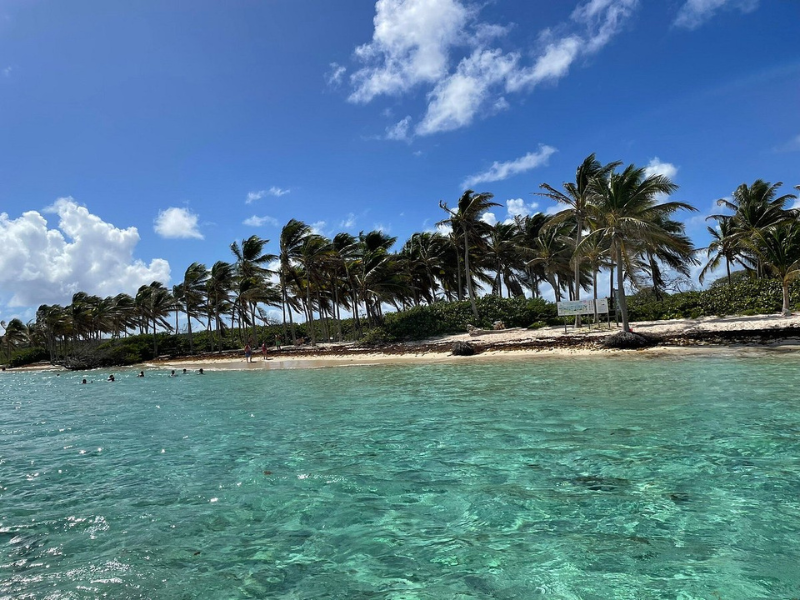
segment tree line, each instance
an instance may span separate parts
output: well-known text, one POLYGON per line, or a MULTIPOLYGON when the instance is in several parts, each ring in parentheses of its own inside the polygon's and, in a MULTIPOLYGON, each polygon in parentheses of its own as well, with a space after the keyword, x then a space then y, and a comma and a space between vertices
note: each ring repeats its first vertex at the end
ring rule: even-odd
POLYGON ((379 231, 325 237, 294 218, 280 230, 278 255, 264 251, 269 241, 255 235, 230 245, 231 259, 210 266, 193 262, 172 289, 157 281, 141 286, 134 296, 124 294, 103 298, 78 291, 68 306, 42 304, 30 324, 14 319, 7 323, 0 343, 6 354, 23 345, 46 347, 52 361, 82 341, 152 333, 154 355, 158 355, 158 331, 178 331, 179 315, 185 316, 190 350, 193 354, 193 322, 209 333, 212 349, 222 347, 221 336, 230 328, 238 328, 244 338, 257 339, 257 325, 269 323, 265 306, 280 309, 283 339, 297 341, 296 314, 306 323, 312 346, 317 343, 317 321, 323 338, 342 340, 342 318, 351 315, 356 336, 381 323, 385 306, 400 311, 419 305, 468 299, 477 321, 476 296, 482 291, 502 297, 541 296, 541 285, 551 286, 556 300, 579 300, 590 288, 597 299, 599 272, 610 273, 609 297, 616 298, 624 330, 629 326, 625 288, 650 287, 657 297, 667 292, 671 276, 688 277, 704 252, 706 261, 699 280, 725 263, 729 280, 731 266, 738 265, 756 277, 778 277, 784 285, 783 313, 788 313, 788 284, 800 271, 800 227, 797 210, 787 205, 796 196, 777 193, 781 183, 756 182, 739 186, 731 198, 717 201, 733 214, 711 215, 716 227, 707 227, 713 239, 707 248, 696 250, 675 213, 696 210, 692 205, 668 200, 678 187, 665 175, 650 174, 643 168, 616 162, 602 164, 592 153, 578 166, 574 179, 557 188, 543 182, 539 194, 556 202, 562 209, 552 216, 538 213, 491 224, 484 217, 495 204, 492 194, 466 190, 452 206, 440 201, 443 217, 436 232, 416 232, 395 252, 396 238, 379 231))

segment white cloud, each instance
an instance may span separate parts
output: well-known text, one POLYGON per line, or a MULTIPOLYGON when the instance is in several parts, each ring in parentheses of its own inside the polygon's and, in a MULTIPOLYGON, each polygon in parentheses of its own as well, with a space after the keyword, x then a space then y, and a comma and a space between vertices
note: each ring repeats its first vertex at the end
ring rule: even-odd
POLYGON ((529 153, 522 157, 515 160, 504 162, 495 162, 488 170, 478 174, 467 177, 461 187, 471 189, 478 184, 488 182, 499 181, 518 174, 546 164, 550 156, 557 151, 555 148, 543 144, 537 152, 529 153))
POLYGON ((59 215, 58 229, 49 229, 47 221, 38 211, 30 211, 13 220, 5 213, 0 213, 0 237, 3 241, 3 251, 0 255, 0 293, 11 294, 10 306, 30 306, 45 303, 68 303, 75 292, 82 291, 103 296, 114 295, 121 292, 134 293, 142 285, 158 280, 166 284, 170 277, 170 265, 165 259, 154 259, 148 265, 132 256, 140 237, 136 228, 120 229, 96 216, 70 198, 61 198, 45 211, 59 215))
POLYGON ((258 216, 254 215, 242 221, 245 226, 260 227, 267 224, 269 224, 276 227, 280 226, 278 220, 273 217, 269 216, 258 216))
POLYGON ((13 70, 13 66, 8 66, 4 68, 3 68, 2 72, 3 76, 7 77, 11 77, 10 76, 13 70))
POLYGON ((491 226, 495 226, 497 224, 498 220, 495 214, 491 212, 486 212, 481 215, 480 220, 487 224, 491 226))
POLYGON ((310 224, 309 225, 312 233, 318 235, 325 235, 324 230, 328 224, 324 220, 320 220, 310 224))
POLYGON ((356 223, 356 219, 355 214, 351 212, 348 214, 347 218, 340 222, 340 227, 344 229, 351 229, 355 227, 356 223))
POLYGON ((673 181, 676 176, 679 168, 670 163, 660 161, 659 157, 654 157, 648 164, 645 169, 645 173, 648 178, 654 175, 663 175, 673 181))
POLYGON ((326 76, 326 80, 328 84, 334 87, 340 85, 347 70, 347 67, 342 66, 335 62, 331 62, 330 65, 330 71, 326 76))
POLYGON ((409 127, 412 119, 410 115, 403 119, 394 125, 386 128, 386 139, 390 140, 405 141, 410 141, 408 133, 409 127))
POLYGON ((184 239, 189 238, 204 239, 198 228, 198 215, 191 213, 187 208, 170 207, 165 210, 160 211, 154 222, 154 230, 160 237, 171 239, 184 239))
POLYGON ((287 189, 283 189, 273 186, 267 190, 252 191, 247 194, 246 203, 248 204, 261 199, 269 195, 269 196, 280 197, 284 195, 289 194, 291 190, 287 189))
POLYGON ((448 68, 450 46, 459 43, 464 28, 472 12, 458 0, 377 0, 372 41, 356 48, 355 53, 357 59, 366 65, 351 75, 351 81, 355 89, 350 96, 350 102, 367 103, 380 94, 393 95, 405 92, 420 83, 433 83, 445 76, 448 68))
POLYGON ((596 53, 620 32, 636 8, 639 0, 588 0, 576 6, 568 22, 542 31, 539 36, 540 51, 536 52, 523 48, 507 52, 490 46, 496 39, 505 36, 511 27, 481 22, 477 19, 481 8, 464 0, 377 0, 372 41, 355 49, 356 58, 364 65, 351 76, 352 92, 349 98, 350 102, 367 103, 380 95, 401 95, 420 85, 433 86, 427 95, 428 108, 416 128, 417 135, 429 135, 468 126, 478 114, 491 114, 509 108, 508 100, 502 96, 503 92, 529 92, 540 83, 557 80, 565 76, 576 59, 596 53), (521 62, 522 55, 534 54, 535 58, 528 67, 521 62))
POLYGON ((374 223, 373 226, 372 230, 375 231, 388 234, 391 230, 391 226, 389 225, 384 225, 380 223, 374 223))
POLYGON ((737 9, 744 13, 753 12, 758 6, 758 0, 687 0, 680 9, 674 22, 674 25, 689 29, 696 29, 704 23, 712 18, 719 10, 730 8, 737 9))
POLYGON ((470 124, 480 108, 491 95, 492 87, 505 80, 515 69, 519 56, 515 54, 504 54, 499 50, 478 50, 460 62, 455 73, 440 82, 428 96, 429 103, 426 115, 415 131, 420 135, 428 135, 439 132, 457 129, 470 124))
POLYGON ((507 212, 508 214, 508 219, 513 220, 514 217, 525 217, 534 213, 539 206, 537 202, 532 202, 526 205, 523 199, 519 198, 517 199, 510 199, 506 201, 507 212))

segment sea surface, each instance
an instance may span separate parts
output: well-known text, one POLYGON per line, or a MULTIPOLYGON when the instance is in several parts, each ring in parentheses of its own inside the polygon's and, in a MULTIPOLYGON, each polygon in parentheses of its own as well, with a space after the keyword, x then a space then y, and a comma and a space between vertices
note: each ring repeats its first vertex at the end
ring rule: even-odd
POLYGON ((50 599, 95 598, 211 599, 244 598, 309 599, 611 599, 768 599, 800 598, 800 355, 767 352, 752 356, 723 353, 681 357, 647 356, 541 357, 434 364, 191 374, 170 378, 167 371, 116 371, 117 383, 103 382, 109 372, 0 374, 0 598, 50 599))

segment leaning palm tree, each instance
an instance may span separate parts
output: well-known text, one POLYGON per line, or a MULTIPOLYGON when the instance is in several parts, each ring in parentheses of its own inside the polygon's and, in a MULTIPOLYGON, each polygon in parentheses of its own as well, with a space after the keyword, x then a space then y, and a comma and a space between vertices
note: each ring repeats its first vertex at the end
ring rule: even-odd
POLYGON ((440 201, 439 206, 449 214, 449 218, 442 221, 437 225, 449 225, 452 229, 455 236, 461 238, 464 249, 464 270, 469 298, 473 314, 477 321, 478 314, 473 283, 473 273, 470 261, 470 250, 473 244, 477 244, 486 233, 490 227, 487 223, 481 220, 481 216, 492 207, 500 205, 491 201, 493 195, 489 193, 476 193, 472 190, 466 190, 459 199, 455 209, 451 209, 444 201, 440 201))
POLYGON ((0 322, 0 327, 3 327, 5 331, 2 337, 3 344, 5 347, 7 359, 10 360, 12 350, 25 342, 27 338, 26 332, 27 330, 26 326, 18 317, 10 320, 7 324, 4 322, 0 322))
POLYGON ((659 244, 667 247, 675 242, 673 235, 658 225, 679 209, 697 211, 693 206, 680 202, 658 202, 658 198, 673 193, 678 187, 665 175, 646 175, 645 169, 630 165, 622 172, 612 171, 607 179, 595 179, 592 184, 595 200, 589 211, 589 221, 593 231, 583 240, 589 240, 594 237, 608 237, 616 264, 619 305, 624 331, 629 329, 627 305, 624 288, 624 270, 631 276, 636 272, 633 259, 637 250, 646 244, 659 244))
POLYGON ((288 312, 289 321, 291 328, 292 341, 296 342, 296 330, 292 315, 293 309, 288 292, 288 285, 294 278, 293 263, 297 262, 303 245, 306 239, 312 232, 310 227, 301 221, 292 219, 282 228, 279 240, 279 277, 282 299, 283 334, 286 338, 286 317, 288 312))
MULTIPOLYGON (((212 320, 215 324, 214 329, 217 338, 219 351, 223 350, 221 337, 224 330, 224 324, 221 316, 226 313, 229 307, 234 281, 234 269, 232 264, 222 261, 217 261, 212 267, 209 278, 206 284, 206 290, 208 317, 208 326, 210 331, 212 320)), ((215 336, 211 336, 212 344, 215 336)))
POLYGON ((246 284, 248 288, 259 284, 262 279, 266 277, 269 272, 265 265, 278 257, 274 255, 265 253, 264 248, 269 241, 254 235, 242 242, 241 246, 236 242, 231 243, 230 248, 236 259, 235 265, 238 294, 236 301, 240 314, 240 322, 245 325, 249 322, 255 324, 256 302, 249 302, 242 298, 242 286, 246 284))
POLYGON ((305 305, 307 320, 307 328, 310 335, 312 347, 316 345, 316 336, 313 312, 312 293, 312 285, 318 282, 323 261, 330 256, 331 250, 330 242, 323 236, 316 234, 307 235, 300 247, 297 259, 304 271, 305 297, 305 305))
POLYGON ((759 239, 756 245, 756 252, 763 265, 780 280, 782 285, 782 315, 791 317, 791 311, 789 305, 789 283, 800 275, 800 221, 791 221, 779 224, 759 234, 759 239))
POLYGON ((189 343, 189 350, 191 354, 194 354, 192 324, 192 319, 199 317, 200 311, 204 304, 207 292, 206 285, 210 277, 210 273, 203 263, 193 262, 186 270, 184 274, 184 279, 180 285, 182 294, 182 307, 187 316, 189 343))
MULTIPOLYGON (((563 192, 554 188, 545 182, 539 186, 546 191, 537 193, 568 207, 555 215, 550 221, 551 226, 557 225, 567 220, 572 220, 575 224, 573 248, 577 249, 581 242, 593 197, 595 188, 592 184, 595 179, 605 179, 616 167, 621 166, 621 162, 613 162, 604 166, 596 158, 593 152, 577 167, 575 182, 566 182, 562 184, 563 192)), ((580 300, 580 276, 582 257, 576 250, 572 257, 573 267, 573 300, 580 300)), ((580 317, 576 315, 576 324, 580 323, 580 317)))

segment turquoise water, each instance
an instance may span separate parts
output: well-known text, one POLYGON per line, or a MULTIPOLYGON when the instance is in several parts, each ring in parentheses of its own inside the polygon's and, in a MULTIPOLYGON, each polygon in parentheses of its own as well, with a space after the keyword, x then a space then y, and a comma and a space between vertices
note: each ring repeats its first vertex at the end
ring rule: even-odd
POLYGON ((674 598, 743 599, 800 597, 800 399, 796 355, 750 357, 714 355, 679 358, 552 358, 428 365, 217 373, 171 377, 153 370, 143 379, 118 371, 118 383, 103 383, 106 374, 1 374, 0 385, 0 598, 198 598, 365 599, 674 598), (98 382, 79 386, 84 375, 98 382))

